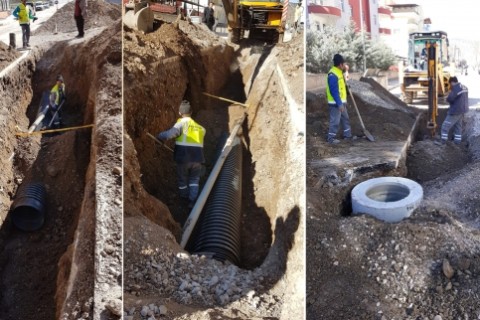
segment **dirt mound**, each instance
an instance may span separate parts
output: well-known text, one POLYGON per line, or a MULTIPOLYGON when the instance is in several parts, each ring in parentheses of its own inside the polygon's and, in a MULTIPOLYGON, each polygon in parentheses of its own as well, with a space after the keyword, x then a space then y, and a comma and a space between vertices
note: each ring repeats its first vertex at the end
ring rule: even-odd
POLYGON ((407 163, 408 169, 408 177, 417 181, 418 182, 425 182, 458 170, 460 166, 452 164, 465 164, 469 161, 469 157, 464 146, 458 146, 449 142, 447 146, 441 146, 435 145, 433 140, 426 140, 414 143, 409 150, 407 163))
MULTIPOLYGON (((119 6, 102 0, 97 0, 95 1, 88 1, 87 8, 87 15, 85 19, 85 30, 101 27, 108 27, 113 25, 121 16, 121 12, 119 6)), ((73 1, 66 4, 58 10, 56 11, 54 15, 33 33, 33 35, 40 35, 51 34, 56 30, 61 33, 68 33, 77 31, 76 23, 74 17, 74 8, 75 2, 73 1)))
POLYGON ((17 51, 12 49, 7 45, 2 42, 0 42, 0 71, 4 69, 6 67, 17 58, 21 55, 21 53, 17 51))

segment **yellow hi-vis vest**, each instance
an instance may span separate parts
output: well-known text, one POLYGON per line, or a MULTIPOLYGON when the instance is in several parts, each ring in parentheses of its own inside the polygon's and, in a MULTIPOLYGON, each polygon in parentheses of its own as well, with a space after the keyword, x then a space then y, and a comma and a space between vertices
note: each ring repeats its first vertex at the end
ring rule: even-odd
POLYGON ((206 131, 204 128, 189 117, 179 118, 177 122, 182 122, 182 132, 180 136, 176 138, 176 145, 183 146, 199 147, 203 147, 205 133, 206 131))
MULTIPOLYGON (((337 76, 338 80, 339 95, 342 102, 345 103, 347 102, 347 96, 346 85, 342 70, 337 67, 333 66, 330 70, 328 74, 333 73, 333 74, 337 76)), ((327 98, 328 104, 335 104, 336 106, 336 102, 331 93, 330 90, 328 83, 328 75, 327 76, 327 89, 326 87, 327 98)))
POLYGON ((59 105, 61 96, 63 96, 65 91, 65 85, 63 84, 62 83, 60 87, 58 84, 54 84, 56 85, 51 89, 51 94, 55 94, 55 101, 54 101, 57 106, 59 105))
POLYGON ((18 16, 19 24, 28 24, 30 19, 29 15, 30 15, 29 11, 31 9, 26 5, 25 5, 22 3, 20 3, 19 6, 19 11, 18 16))

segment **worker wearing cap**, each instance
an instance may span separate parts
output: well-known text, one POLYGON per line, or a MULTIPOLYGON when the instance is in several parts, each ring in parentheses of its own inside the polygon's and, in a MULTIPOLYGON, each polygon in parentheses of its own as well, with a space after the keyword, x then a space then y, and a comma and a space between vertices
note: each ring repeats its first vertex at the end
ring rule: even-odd
POLYGON ((327 86, 326 91, 328 104, 330 113, 329 128, 327 142, 331 144, 337 144, 341 142, 335 138, 336 137, 340 122, 343 128, 343 137, 346 139, 351 139, 352 135, 351 130, 348 113, 346 108, 347 96, 347 88, 345 79, 343 73, 345 70, 345 62, 343 58, 340 54, 335 54, 333 60, 333 66, 328 73, 327 78, 327 86))
POLYGON ((30 20, 34 21, 38 19, 33 15, 30 7, 26 4, 26 0, 21 0, 21 2, 15 9, 12 14, 18 20, 20 25, 22 29, 23 48, 26 49, 30 48, 29 42, 30 36, 30 20))
POLYGON ((469 110, 468 99, 468 88, 464 85, 458 82, 458 78, 454 76, 449 79, 451 90, 446 100, 448 101, 450 105, 448 111, 447 116, 442 124, 441 131, 441 140, 434 143, 441 145, 444 145, 448 139, 449 132, 453 127, 454 139, 454 143, 458 145, 461 143, 462 137, 462 127, 463 123, 464 115, 469 110))
POLYGON ((55 126, 56 125, 60 125, 60 118, 59 109, 60 105, 65 98, 65 86, 63 76, 59 75, 58 75, 56 80, 56 84, 53 87, 50 92, 50 112, 53 118, 57 112, 56 118, 54 121, 55 126))
POLYGON ((206 131, 203 127, 191 118, 191 107, 189 101, 183 100, 179 108, 179 113, 181 117, 171 129, 162 132, 157 135, 158 139, 164 141, 170 139, 176 138, 174 154, 174 159, 177 164, 177 170, 179 193, 181 198, 189 200, 189 207, 192 208, 197 198, 199 191, 199 183, 202 170, 202 165, 204 162, 203 144, 206 131))

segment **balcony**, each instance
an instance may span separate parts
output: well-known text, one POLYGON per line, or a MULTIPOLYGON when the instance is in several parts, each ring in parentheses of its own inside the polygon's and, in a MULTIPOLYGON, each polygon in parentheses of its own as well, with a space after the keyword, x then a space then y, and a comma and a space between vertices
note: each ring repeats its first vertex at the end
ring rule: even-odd
POLYGON ((315 0, 310 2, 308 6, 308 12, 311 14, 317 14, 328 15, 337 17, 341 17, 342 11, 341 5, 341 1, 339 0, 315 0))
POLYGON ((378 9, 378 13, 382 15, 384 15, 391 16, 392 14, 392 10, 388 7, 380 7, 379 5, 378 9))
POLYGON ((391 35, 392 33, 390 28, 379 28, 379 33, 383 35, 391 35))

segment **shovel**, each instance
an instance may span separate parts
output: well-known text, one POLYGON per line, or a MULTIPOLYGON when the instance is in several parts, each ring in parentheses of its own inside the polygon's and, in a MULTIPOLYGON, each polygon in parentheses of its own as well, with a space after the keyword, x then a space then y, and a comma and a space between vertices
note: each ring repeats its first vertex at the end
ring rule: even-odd
POLYGON ((375 142, 374 141, 376 140, 374 138, 368 130, 366 129, 362 119, 352 92, 350 88, 348 88, 349 93, 354 105, 354 107, 358 116, 363 132, 369 141, 375 142))

